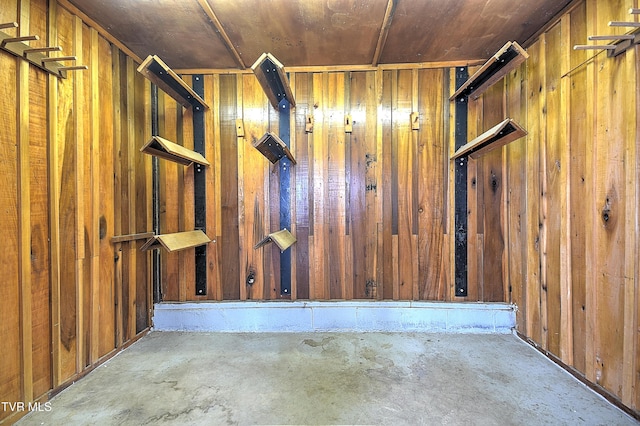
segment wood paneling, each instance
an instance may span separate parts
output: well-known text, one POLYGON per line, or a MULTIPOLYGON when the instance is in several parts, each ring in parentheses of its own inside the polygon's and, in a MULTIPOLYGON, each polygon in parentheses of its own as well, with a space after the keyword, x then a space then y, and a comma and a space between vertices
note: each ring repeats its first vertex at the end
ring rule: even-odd
MULTIPOLYGON (((637 48, 613 58, 573 50, 572 45, 584 43, 588 35, 613 33, 621 30, 608 27, 608 21, 629 19, 628 9, 634 6, 634 1, 601 2, 588 0, 578 4, 528 49, 530 57, 526 63, 508 77, 504 85, 508 112, 511 117, 518 117, 528 132, 527 138, 505 147, 508 195, 508 275, 503 284, 512 289, 511 300, 522 307, 517 314, 518 331, 608 394, 638 414, 638 302, 638 246, 640 239, 637 210, 640 183, 637 161, 640 139, 637 119, 639 109, 637 48)), ((485 218, 489 211, 485 203, 485 218)))
POLYGON ((98 116, 94 117, 94 123, 100 124, 98 140, 99 156, 94 155, 93 171, 97 168, 94 160, 100 161, 99 190, 99 204, 98 227, 97 231, 99 243, 99 288, 95 290, 99 295, 99 306, 94 308, 99 310, 99 338, 98 353, 100 357, 105 355, 115 347, 115 324, 114 267, 114 250, 110 240, 114 233, 114 150, 113 143, 105 143, 101 141, 114 141, 114 114, 112 90, 112 52, 108 42, 94 34, 94 38, 99 42, 96 47, 99 63, 98 82, 92 82, 99 87, 98 94, 99 105, 109 105, 113 107, 97 109, 98 116))
MULTIPOLYGON (((504 209, 506 186, 503 170, 502 150, 494 150, 479 158, 476 165, 478 174, 477 185, 481 189, 478 193, 478 204, 476 208, 480 215, 478 228, 479 242, 477 249, 483 252, 479 260, 481 279, 480 300, 492 302, 500 302, 505 300, 503 294, 505 251, 504 220, 504 209)), ((502 85, 495 85, 484 94, 481 125, 484 132, 499 123, 505 118, 503 101, 504 95, 502 85)))
POLYGON ((525 291, 526 295, 526 313, 527 317, 525 333, 535 341, 543 344, 542 336, 541 303, 541 230, 542 226, 539 215, 541 187, 540 180, 540 142, 544 135, 544 129, 541 124, 544 107, 542 98, 544 94, 543 72, 544 42, 538 42, 529 49, 530 56, 526 63, 527 71, 527 113, 526 166, 526 180, 525 191, 527 199, 526 204, 526 220, 527 270, 525 291))
POLYGON ((448 88, 445 79, 446 75, 440 70, 420 70, 418 84, 421 89, 419 93, 418 111, 420 111, 420 130, 417 150, 418 162, 418 192, 419 196, 417 208, 418 218, 418 280, 419 284, 418 298, 429 300, 446 300, 449 280, 447 264, 448 244, 448 236, 446 231, 447 197, 446 183, 449 176, 442 171, 449 168, 437 167, 443 158, 448 157, 448 144, 444 143, 447 139, 445 132, 445 123, 443 102, 447 102, 448 88), (435 259, 440 263, 432 263, 435 259))
POLYGON ((377 159, 375 134, 370 133, 376 129, 370 123, 371 113, 375 114, 375 99, 371 99, 370 95, 375 93, 371 84, 370 73, 352 72, 350 79, 350 111, 353 122, 353 130, 350 137, 348 173, 349 177, 348 193, 349 197, 349 210, 348 214, 349 228, 349 238, 351 250, 350 281, 352 287, 348 295, 357 299, 370 298, 376 295, 369 293, 376 288, 375 279, 373 244, 376 243, 375 234, 376 229, 375 208, 372 204, 373 199, 377 196, 378 189, 374 174, 370 171, 371 167, 376 167, 377 159))
MULTIPOLYGON (((151 107, 150 103, 151 95, 150 86, 145 78, 136 71, 137 65, 131 58, 127 58, 127 81, 128 115, 119 119, 128 130, 130 155, 128 173, 132 182, 130 186, 130 191, 134 196, 123 209, 128 209, 130 229, 135 228, 135 232, 148 232, 152 230, 152 211, 149 206, 152 195, 151 187, 152 183, 151 159, 147 156, 137 154, 141 142, 149 139, 151 135, 151 107)), ((125 340, 129 341, 151 325, 152 301, 151 278, 151 259, 148 254, 139 250, 144 241, 129 244, 128 249, 135 261, 136 266, 129 278, 130 294, 129 300, 130 312, 126 317, 132 325, 128 328, 130 333, 125 340)), ((123 181, 128 178, 123 173, 123 181)))
POLYGON ((242 89, 238 91, 238 98, 242 97, 242 119, 244 120, 245 136, 238 147, 239 224, 241 235, 239 257, 241 285, 240 294, 241 299, 259 300, 264 298, 264 283, 269 280, 264 274, 264 263, 265 250, 253 248, 265 235, 269 234, 269 211, 268 175, 271 166, 268 160, 256 149, 252 146, 255 141, 260 139, 264 133, 268 131, 270 105, 266 101, 266 97, 257 80, 251 75, 243 75, 238 79, 242 89), (248 277, 253 276, 254 280, 253 284, 248 284, 248 277))
MULTIPOLYGON (((572 266, 570 278, 572 299, 571 311, 573 319, 572 323, 573 347, 573 365, 580 371, 585 372, 586 330, 586 276, 588 268, 586 257, 586 215, 588 202, 587 195, 587 153, 591 148, 585 141, 590 140, 591 128, 587 115, 587 84, 586 77, 587 67, 579 67, 587 59, 587 53, 583 51, 572 51, 570 62, 571 69, 578 68, 567 77, 570 81, 571 89, 569 96, 565 98, 569 105, 570 122, 568 123, 570 138, 570 207, 570 257, 572 266)), ((569 17, 571 24, 570 34, 571 44, 578 43, 587 38, 586 27, 586 4, 582 4, 572 11, 569 17)))
MULTIPOLYGON (((5 249, 5 256, 0 257, 0 263, 4 277, 0 284, 3 295, 3 306, 0 312, 0 318, 3 324, 12 324, 12 326, 4 326, 0 328, 1 337, 3 342, 14 342, 4 348, 3 355, 0 359, 0 375, 3 379, 0 383, 0 398, 9 401, 20 401, 22 396, 21 377, 20 294, 18 228, 18 190, 17 149, 15 141, 16 130, 16 59, 7 55, 0 55, 0 63, 3 71, 0 75, 0 83, 6 88, 7 94, 0 99, 0 151, 2 158, 0 165, 0 172, 3 177, 4 183, 0 191, 0 202, 2 206, 3 219, 0 223, 0 231, 4 237, 5 249)), ((9 413, 1 411, 0 416, 6 417, 9 413)))
MULTIPOLYGON (((145 160, 138 150, 149 128, 148 107, 148 84, 140 77, 126 71, 129 60, 78 18, 52 1, 40 0, 5 1, 0 8, 1 21, 17 21, 22 24, 19 31, 41 36, 32 46, 58 45, 91 68, 87 71, 67 73, 67 79, 60 79, 5 53, 0 53, 1 81, 6 93, 0 102, 1 202, 5 217, 1 226, 7 251, 2 259, 3 297, 1 336, 5 346, 0 364, 0 400, 23 402, 46 399, 49 391, 75 379, 133 339, 149 326, 147 253, 139 253, 134 242, 110 244, 115 231, 145 231, 150 194, 144 185, 132 195, 128 182, 145 183, 150 177, 145 160), (138 259, 134 269, 123 265, 123 257, 138 259), (124 288, 135 290, 124 297, 124 288), (140 89, 136 98, 135 81, 140 89)), ((12 421, 24 413, 1 410, 0 421, 12 421)))
POLYGON ((236 113, 237 85, 236 80, 238 76, 219 76, 219 85, 213 88, 219 88, 219 105, 213 110, 218 112, 219 136, 216 140, 220 146, 220 172, 221 186, 219 214, 221 221, 220 233, 217 237, 218 245, 221 249, 220 267, 222 279, 223 300, 238 300, 240 296, 240 273, 238 255, 240 245, 238 229, 239 224, 238 205, 238 144, 243 143, 244 139, 236 137, 235 121, 237 117, 236 113))
MULTIPOLYGON (((640 407, 638 316, 638 254, 640 243, 637 204, 640 195, 638 49, 630 49, 614 59, 571 49, 592 34, 609 32, 608 20, 624 20, 634 0, 606 2, 586 0, 575 7, 528 48, 529 60, 469 105, 468 138, 473 138, 509 116, 526 128, 528 136, 469 162, 468 297, 459 300, 515 302, 518 332, 638 413, 640 407)), ((112 236, 150 231, 151 160, 138 149, 150 136, 150 84, 135 71, 137 64, 72 13, 52 0, 16 0, 0 10, 1 19, 28 21, 31 30, 49 34, 48 44, 59 44, 91 68, 59 80, 0 52, 0 83, 7 93, 0 101, 1 200, 5 217, 0 227, 5 237, 2 325, 0 336, 7 347, 0 362, 0 400, 32 400, 76 378, 132 340, 150 325, 150 259, 135 240, 111 244, 112 236)), ((289 74, 298 104, 292 113, 291 150, 298 164, 291 168, 293 244, 292 299, 349 299, 454 300, 451 284, 453 186, 451 176, 452 110, 448 100, 454 69, 405 68, 383 70, 296 72, 289 74), (411 113, 418 113, 419 129, 411 129, 411 113), (306 116, 314 116, 313 130, 305 131, 306 116), (351 116, 352 131, 345 131, 345 115, 351 116)), ((207 180, 208 293, 196 297, 193 286, 193 251, 161 256, 164 301, 278 299, 279 253, 274 244, 254 250, 255 243, 279 227, 279 171, 250 145, 267 131, 279 131, 278 112, 271 106, 253 74, 206 74, 204 99, 213 107, 205 113, 207 180), (242 119, 245 135, 237 135, 236 119, 242 119)), ((162 233, 179 232, 193 226, 193 169, 160 160, 162 233)), ((159 109, 160 136, 189 147, 193 137, 192 113, 161 93, 159 109)))
POLYGON ((637 120, 639 108, 637 48, 613 58, 572 50, 573 44, 583 44, 590 34, 612 34, 608 21, 629 19, 628 12, 634 1, 601 2, 588 0, 577 4, 528 48, 529 60, 477 100, 469 103, 468 137, 472 138, 506 117, 515 118, 528 132, 527 136, 469 163, 469 298, 488 301, 508 300, 517 305, 517 331, 593 383, 601 390, 638 413, 638 286, 637 249, 640 239, 637 210, 640 183, 637 162, 640 139, 637 120))
MULTIPOLYGON (((520 189, 526 186, 526 147, 527 139, 523 138, 510 144, 506 147, 506 179, 508 183, 507 196, 507 225, 508 243, 507 247, 508 257, 508 273, 511 292, 509 301, 517 306, 516 321, 519 331, 524 329, 527 309, 526 296, 527 236, 526 211, 527 213, 526 194, 520 189)), ((505 91, 507 96, 506 109, 506 115, 513 118, 517 122, 524 122, 526 118, 526 102, 527 92, 525 87, 527 67, 522 67, 507 75, 505 83, 505 91)))
POLYGON ((30 167, 31 241, 32 317, 33 337, 33 365, 34 395, 40 395, 51 388, 51 365, 50 361, 51 345, 50 333, 51 327, 51 318, 49 304, 49 278, 50 270, 49 247, 48 241, 49 231, 47 179, 48 179, 46 104, 46 95, 46 76, 32 69, 30 73, 30 91, 31 95, 29 99, 30 109, 29 137, 30 141, 30 167))
POLYGON ((556 25, 545 35, 547 43, 545 51, 546 75, 545 83, 546 101, 546 134, 544 150, 541 154, 542 193, 543 207, 541 218, 545 232, 543 251, 542 287, 544 294, 544 302, 547 306, 542 308, 548 310, 547 323, 547 347, 554 353, 560 353, 561 326, 560 321, 561 310, 549 310, 548 305, 560 306, 561 260, 560 256, 562 223, 566 223, 567 218, 562 216, 562 208, 563 194, 566 190, 566 179, 563 183, 564 170, 568 169, 568 165, 564 164, 566 145, 565 133, 562 126, 566 123, 562 118, 561 79, 560 81, 562 60, 561 49, 562 25, 556 25))
MULTIPOLYGON (((77 302, 87 306, 84 300, 78 299, 76 284, 77 280, 76 259, 84 258, 85 252, 76 249, 76 239, 78 232, 84 238, 84 229, 78 231, 76 221, 77 210, 76 181, 76 138, 77 124, 76 111, 74 107, 74 83, 76 78, 81 80, 82 76, 72 72, 68 79, 56 81, 58 88, 58 104, 52 107, 57 107, 57 131, 58 171, 51 171, 58 174, 56 180, 59 186, 56 190, 58 197, 59 220, 60 282, 59 320, 54 318, 54 322, 59 324, 59 331, 53 335, 60 341, 60 372, 58 386, 76 372, 77 336, 76 318, 77 314, 77 302)), ((63 9, 58 8, 57 24, 58 42, 66 51, 72 51, 74 39, 73 32, 73 16, 63 9)))
MULTIPOLYGON (((51 388, 51 365, 50 361, 51 345, 50 331, 51 327, 51 316, 49 304, 49 283, 50 265, 48 240, 49 236, 48 197, 47 185, 48 175, 47 128, 47 101, 46 94, 47 76, 32 67, 29 71, 29 124, 30 216, 31 240, 30 244, 31 256, 31 294, 32 348, 32 359, 33 395, 40 395, 51 388)), ((45 3, 30 2, 30 31, 35 34, 46 34, 47 11, 45 3)), ((41 44, 47 41, 41 40, 41 44)))
MULTIPOLYGON (((599 56, 595 61, 598 73, 594 103, 595 133, 593 178, 594 182, 594 198, 591 206, 594 210, 594 261, 593 267, 596 272, 594 279, 595 306, 592 315, 596 318, 606 318, 606 321, 595 321, 595 364, 586 368, 595 368, 595 382, 621 396, 621 390, 623 366, 625 287, 626 266, 625 244, 626 238, 633 238, 635 229, 627 227, 626 216, 634 213, 626 208, 627 197, 635 198, 635 188, 625 180, 626 168, 631 167, 625 154, 628 145, 635 142, 627 137, 627 126, 636 126, 629 118, 634 117, 627 113, 629 106, 635 104, 628 98, 636 96, 630 88, 634 86, 632 76, 627 74, 627 61, 634 61, 634 53, 611 59, 599 56)), ((623 16, 622 1, 606 3, 597 3, 597 21, 592 28, 598 34, 609 31, 607 22, 623 16)))
MULTIPOLYGON (((438 69, 410 70, 297 73, 290 74, 298 105, 292 112, 291 150, 298 163, 291 168, 292 195, 292 231, 297 241, 291 248, 293 257, 292 298, 320 300, 363 299, 448 300, 449 239, 445 214, 448 204, 448 145, 443 135, 448 127, 445 105, 448 100, 449 70, 438 69), (410 116, 415 109, 422 121, 421 130, 412 130, 410 116), (345 132, 345 117, 351 116, 351 132, 345 132), (314 121, 313 129, 306 130, 306 120, 311 115, 314 121)), ((206 129, 214 129, 206 152, 219 150, 220 162, 210 167, 222 183, 208 185, 207 192, 221 201, 210 204, 213 216, 221 220, 215 245, 221 254, 213 268, 221 275, 222 299, 233 300, 279 298, 279 251, 271 245, 253 249, 256 242, 279 228, 279 166, 271 164, 250 144, 268 131, 278 133, 278 113, 269 103, 252 74, 212 75, 214 84, 206 86, 206 90, 215 90, 212 112, 206 116, 206 129), (236 119, 242 120, 245 135, 237 137, 236 119), (247 276, 254 276, 254 283, 247 286, 247 276)), ((187 141, 189 115, 174 113, 174 107, 167 108, 165 97, 160 121, 164 130, 170 129, 175 140, 187 141)), ((165 167, 161 172, 164 190, 161 194, 164 226, 170 226, 169 207, 174 192, 186 192, 184 181, 177 179, 177 188, 167 189, 173 172, 165 167)), ((163 279, 164 300, 198 300, 191 291, 184 292, 168 271, 163 279)), ((183 196, 181 209, 186 215, 192 208, 192 200, 183 196)), ((183 277, 188 266, 179 262, 175 274, 183 277)), ((502 296, 502 282, 497 280, 498 293, 502 296)), ((217 296, 212 292, 205 298, 216 300, 217 296)))
POLYGON ((295 77, 296 84, 294 90, 297 107, 293 121, 295 128, 295 153, 297 163, 294 170, 295 186, 292 187, 295 195, 295 234, 297 242, 293 247, 295 255, 291 257, 296 266, 295 280, 292 281, 292 295, 295 288, 296 299, 309 299, 310 295, 309 288, 310 271, 309 264, 309 240, 312 229, 310 231, 310 202, 313 198, 309 191, 310 183, 310 172, 311 168, 309 156, 309 137, 305 130, 305 118, 313 108, 313 104, 309 96, 312 87, 309 74, 300 74, 295 77))

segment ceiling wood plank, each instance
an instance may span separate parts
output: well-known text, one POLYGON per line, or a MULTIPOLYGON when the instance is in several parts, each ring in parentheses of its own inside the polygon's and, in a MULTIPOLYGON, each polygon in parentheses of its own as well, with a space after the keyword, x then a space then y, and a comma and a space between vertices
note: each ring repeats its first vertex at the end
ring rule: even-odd
POLYGON ((136 54, 118 39, 112 35, 102 26, 93 19, 87 15, 74 5, 68 0, 57 0, 58 4, 69 11, 71 13, 81 18, 84 23, 97 30, 98 34, 99 34, 111 43, 118 47, 122 51, 139 63, 143 61, 141 57, 136 54))
POLYGON ((222 24, 213 10, 207 1, 208 0, 197 0, 203 10, 211 20, 216 29, 225 45, 229 51, 232 55, 235 61, 242 70, 247 68, 239 53, 234 46, 233 43, 227 34, 222 24))
POLYGON ((555 25, 559 23, 562 16, 569 13, 581 4, 582 4, 583 0, 571 0, 568 4, 558 11, 547 23, 543 25, 521 44, 522 47, 527 48, 535 42, 537 41, 541 34, 546 32, 555 25))
POLYGON ((80 16, 90 25, 99 28, 99 32, 139 62, 150 54, 159 55, 173 69, 227 69, 231 71, 245 71, 263 52, 270 52, 288 67, 341 66, 373 66, 408 63, 468 61, 487 58, 508 40, 515 40, 521 45, 563 9, 584 0, 538 0, 526 2, 507 0, 236 0, 154 0, 150 1, 132 0, 60 0, 60 4, 80 16))
POLYGON ((372 66, 377 66, 386 42, 391 25, 393 20, 393 16, 397 5, 397 0, 388 0, 387 6, 377 43, 372 62, 372 66))

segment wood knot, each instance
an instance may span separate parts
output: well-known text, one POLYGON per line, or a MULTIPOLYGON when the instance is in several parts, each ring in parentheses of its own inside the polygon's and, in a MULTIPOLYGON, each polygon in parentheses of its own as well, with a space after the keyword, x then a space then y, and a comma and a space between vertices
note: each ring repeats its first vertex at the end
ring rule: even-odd
POLYGON ((605 199, 605 202, 601 212, 601 218, 605 225, 610 224, 610 222, 613 223, 613 217, 611 211, 612 202, 611 197, 607 196, 605 199))
POLYGON ((489 181, 491 189, 494 193, 496 193, 499 186, 499 178, 496 174, 495 172, 491 171, 490 179, 489 181))
POLYGON ((107 234, 107 221, 104 215, 99 218, 99 239, 101 240, 105 238, 107 234))

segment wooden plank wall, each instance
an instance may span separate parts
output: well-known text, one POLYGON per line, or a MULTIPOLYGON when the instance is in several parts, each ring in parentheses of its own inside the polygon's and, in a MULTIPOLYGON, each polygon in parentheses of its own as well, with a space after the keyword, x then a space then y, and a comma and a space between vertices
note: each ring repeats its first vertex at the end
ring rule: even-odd
MULTIPOLYGON (((150 326, 150 285, 147 270, 148 254, 140 252, 136 242, 111 243, 112 236, 150 230, 150 218, 147 212, 150 198, 150 161, 138 151, 150 134, 149 84, 136 70, 137 65, 79 18, 52 0, 7 0, 0 7, 0 22, 19 22, 20 28, 3 30, 16 35, 38 35, 41 39, 30 42, 33 47, 61 45, 65 55, 76 55, 78 64, 89 65, 89 70, 69 72, 67 79, 58 79, 7 53, 0 52, 0 79, 4 92, 0 102, 0 177, 4 181, 0 193, 3 216, 0 226, 6 245, 2 259, 0 334, 4 349, 0 358, 0 400, 10 402, 46 401, 49 391, 66 385, 116 352, 150 326)), ((23 413, 0 409, 0 423, 14 420, 23 413)))
MULTIPOLYGON (((360 299, 505 301, 517 304, 517 330, 526 338, 637 413, 640 407, 638 322, 640 245, 639 196, 640 103, 638 46, 613 59, 591 51, 573 51, 572 45, 586 43, 588 35, 625 31, 607 27, 609 20, 629 20, 628 9, 639 6, 637 0, 581 1, 528 47, 529 60, 469 105, 469 140, 508 116, 528 129, 528 136, 469 163, 468 296, 463 299, 453 297, 452 214, 454 189, 451 162, 454 110, 447 99, 454 88, 453 69, 381 69, 370 71, 293 71, 289 76, 297 102, 291 122, 291 149, 298 162, 291 170, 291 230, 298 240, 292 247, 292 299, 360 299), (418 113, 419 130, 412 130, 411 113, 418 113), (351 117, 352 132, 345 132, 346 117, 351 117), (304 130, 310 116, 314 122, 311 131, 304 130)), ((1 261, 3 274, 0 340, 6 343, 0 362, 0 401, 32 401, 80 376, 137 337, 150 325, 149 254, 138 251, 139 242, 110 243, 111 236, 150 231, 151 161, 137 150, 150 136, 150 85, 136 71, 137 64, 69 10, 65 0, 6 0, 0 10, 0 21, 22 23, 16 34, 40 33, 34 46, 58 44, 90 68, 59 81, 0 51, 0 84, 7 93, 0 100, 0 174, 4 182, 0 191, 4 219, 0 224, 7 248, 1 261)), ((163 300, 238 300, 279 298, 279 252, 273 244, 254 251, 254 243, 279 227, 279 171, 250 145, 267 131, 278 132, 279 118, 251 73, 205 75, 205 99, 212 108, 205 113, 207 177, 208 284, 206 296, 195 296, 193 285, 193 250, 162 256, 163 300), (237 132, 238 118, 245 135, 237 132)), ((193 170, 161 160, 161 232, 184 231, 193 227, 193 170)), ((190 112, 162 94, 159 101, 160 135, 190 147, 193 133, 190 112)), ((11 412, 0 412, 0 422, 15 417, 11 412)))
MULTIPOLYGON (((468 139, 473 138, 509 116, 528 129, 528 136, 469 162, 468 298, 454 298, 450 278, 453 271, 451 231, 453 184, 449 156, 453 149, 453 110, 447 98, 454 88, 453 69, 381 69, 374 71, 291 72, 289 76, 297 102, 291 129, 291 146, 298 163, 292 170, 292 231, 299 241, 292 248, 292 299, 373 299, 510 302, 517 304, 517 329, 525 338, 631 409, 640 407, 638 323, 640 245, 638 204, 640 195, 639 134, 638 46, 613 59, 591 51, 573 51, 573 45, 586 43, 588 35, 625 31, 608 27, 608 21, 634 19, 627 12, 637 0, 595 1, 575 2, 572 9, 528 47, 530 59, 469 105, 468 139), (411 130, 410 113, 418 112, 420 130, 411 130), (352 118, 353 132, 344 132, 345 116, 352 118), (304 130, 311 117, 313 130, 304 130)), ((215 264, 210 273, 208 300, 278 299, 278 252, 272 245, 254 252, 255 241, 278 227, 278 170, 249 145, 267 131, 278 132, 277 114, 250 73, 207 76, 205 91, 213 101, 206 123, 213 135, 210 197, 215 198, 212 226, 207 231, 215 241, 215 264), (242 119, 244 136, 236 135, 236 119, 242 119), (249 273, 256 277, 253 286, 246 285, 249 273)), ((195 300, 193 293, 182 294, 178 283, 165 300, 195 300)))
MULTIPOLYGON (((400 70, 303 72, 289 74, 297 105, 291 121, 291 150, 298 163, 291 169, 292 231, 298 241, 291 249, 293 262, 291 299, 360 299, 451 300, 450 272, 449 201, 450 174, 449 149, 445 136, 449 131, 449 69, 404 69, 400 70), (420 130, 411 130, 410 113, 418 111, 420 130), (353 132, 345 132, 345 119, 351 116, 353 132), (313 120, 312 130, 305 131, 307 119, 313 120)), ((252 247, 264 236, 279 229, 279 170, 250 145, 268 131, 279 132, 278 112, 269 103, 253 73, 205 76, 205 96, 210 96, 212 108, 206 112, 207 156, 212 163, 207 193, 214 201, 207 206, 213 218, 207 221, 207 233, 215 242, 209 245, 214 265, 209 274, 207 300, 280 299, 279 252, 275 244, 256 250, 252 247), (236 127, 236 120, 241 119, 245 136, 238 137, 236 127), (254 277, 253 285, 246 285, 249 275, 254 277)), ((189 168, 178 168, 162 160, 162 232, 186 230, 179 215, 192 213, 191 189, 187 189, 189 168)), ((181 262, 176 254, 163 257, 163 300, 201 300, 189 286, 189 272, 194 266, 181 262)), ((191 142, 187 131, 191 118, 163 94, 160 111, 161 135, 186 145, 191 142)))
POLYGON ((638 159, 640 147, 639 116, 640 110, 638 45, 616 58, 608 58, 605 52, 572 50, 575 44, 588 44, 588 35, 618 34, 632 29, 609 28, 608 21, 638 20, 627 12, 639 4, 633 0, 598 1, 588 0, 578 3, 528 48, 529 60, 469 106, 469 139, 507 117, 513 118, 528 131, 528 136, 469 163, 469 281, 484 292, 478 299, 499 300, 503 291, 505 299, 517 305, 517 331, 535 345, 635 412, 640 412, 640 349, 638 335, 640 236, 639 216, 640 178, 638 159))

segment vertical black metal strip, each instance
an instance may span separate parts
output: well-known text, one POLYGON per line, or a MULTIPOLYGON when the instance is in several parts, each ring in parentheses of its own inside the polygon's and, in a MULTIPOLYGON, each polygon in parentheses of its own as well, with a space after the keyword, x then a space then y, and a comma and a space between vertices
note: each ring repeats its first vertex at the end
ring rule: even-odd
MULTIPOLYGON (((467 297, 467 241, 468 236, 467 229, 467 165, 468 161, 467 157, 461 157, 455 160, 455 295, 459 297, 467 297)), ((455 150, 467 143, 467 134, 468 100, 466 96, 455 99, 455 150)), ((468 71, 467 67, 456 67, 456 89, 460 87, 468 78, 468 71)))
MULTIPOLYGON (((159 167, 159 160, 156 156, 152 156, 152 230, 155 235, 160 234, 160 190, 159 167)), ((152 279, 153 299, 154 303, 158 303, 162 302, 161 281, 160 254, 159 250, 152 250, 152 279)), ((153 136, 157 136, 159 131, 158 118, 158 88, 155 84, 151 84, 151 132, 153 136)))
MULTIPOLYGON (((206 170, 204 166, 194 163, 194 199, 195 229, 200 230, 206 233, 206 170)), ((195 291, 198 296, 206 295, 207 291, 207 247, 204 245, 195 248, 195 291)), ((204 131, 205 127, 204 110, 201 106, 193 106, 193 125, 194 151, 199 153, 205 156, 205 136, 204 131)), ((192 80, 193 89, 199 96, 204 97, 204 79, 202 75, 193 75, 192 80)))
MULTIPOLYGON (((291 202, 290 173, 291 163, 288 158, 284 157, 279 161, 280 197, 280 228, 291 230, 291 202)), ((280 262, 280 278, 281 276, 280 291, 281 295, 288 296, 291 294, 291 250, 286 250, 281 253, 280 262)), ((288 146, 290 146, 290 102, 285 98, 280 101, 279 106, 279 135, 282 141, 288 146)))

